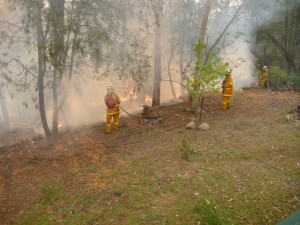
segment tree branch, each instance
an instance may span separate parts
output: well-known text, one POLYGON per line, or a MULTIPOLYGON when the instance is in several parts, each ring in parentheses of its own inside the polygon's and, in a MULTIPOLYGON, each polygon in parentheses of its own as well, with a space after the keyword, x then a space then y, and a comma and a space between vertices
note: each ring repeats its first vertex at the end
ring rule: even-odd
POLYGON ((178 81, 170 80, 161 79, 161 81, 166 81, 173 82, 177 83, 186 88, 186 86, 178 81))
MULTIPOLYGON (((6 62, 3 63, 0 68, 1 68, 8 65, 12 62, 14 61, 18 64, 23 68, 23 72, 25 70, 27 72, 33 76, 33 77, 38 78, 35 74, 26 67, 21 61, 16 58, 12 57, 10 57, 10 60, 6 62)), ((21 74, 20 72, 19 76, 21 74)))
POLYGON ((284 46, 281 45, 273 35, 266 31, 264 31, 264 32, 268 38, 272 41, 275 46, 280 52, 284 58, 285 58, 289 65, 290 66, 294 69, 298 69, 297 68, 295 64, 294 60, 290 54, 288 53, 284 47, 284 46))
POLYGON ((206 59, 205 60, 204 67, 207 64, 209 57, 212 51, 218 43, 229 27, 233 21, 236 17, 243 6, 243 3, 238 9, 234 15, 226 26, 222 32, 211 47, 209 49, 206 55, 206 59))

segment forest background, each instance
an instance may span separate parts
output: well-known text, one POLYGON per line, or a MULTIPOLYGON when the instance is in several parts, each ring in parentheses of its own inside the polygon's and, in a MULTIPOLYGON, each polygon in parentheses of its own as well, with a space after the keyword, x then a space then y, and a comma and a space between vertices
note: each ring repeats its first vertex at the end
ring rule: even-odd
MULTIPOLYGON (((48 136, 57 134, 60 127, 73 127, 103 121, 105 109, 102 98, 107 85, 112 84, 121 95, 130 88, 134 93, 137 104, 131 103, 127 108, 132 112, 145 103, 145 97, 149 96, 153 106, 172 101, 178 102, 178 97, 187 95, 186 85, 188 80, 194 76, 195 57, 194 46, 201 40, 205 45, 205 58, 213 51, 232 70, 236 90, 253 85, 259 76, 262 66, 267 65, 269 69, 271 89, 299 89, 299 1, 246 1, 235 0, 213 1, 116 1, 24 1, 18 0, 14 2, 1 0, 1 74, 0 78, 1 96, 1 133, 17 127, 31 127, 38 133, 44 133, 48 136)), ((225 75, 218 72, 220 79, 225 75)))

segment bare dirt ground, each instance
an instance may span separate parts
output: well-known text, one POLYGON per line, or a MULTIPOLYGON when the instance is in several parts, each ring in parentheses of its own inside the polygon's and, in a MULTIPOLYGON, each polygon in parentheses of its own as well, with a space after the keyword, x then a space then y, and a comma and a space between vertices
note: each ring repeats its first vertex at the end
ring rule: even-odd
MULTIPOLYGON (((205 98, 202 122, 208 123, 211 128, 207 131, 186 130, 185 126, 193 116, 189 110, 191 104, 187 102, 171 106, 164 106, 154 111, 163 119, 157 124, 143 123, 137 118, 129 117, 122 113, 120 124, 121 129, 108 135, 103 133, 104 129, 103 124, 97 124, 63 132, 57 137, 33 140, 30 132, 17 131, 0 137, 0 224, 27 224, 21 222, 23 217, 34 211, 34 207, 43 199, 45 186, 55 183, 63 186, 63 190, 69 195, 87 194, 94 199, 98 199, 104 205, 99 206, 101 213, 97 214, 92 221, 83 224, 155 224, 190 224, 196 224, 199 219, 178 213, 170 219, 172 205, 176 200, 178 193, 182 193, 182 202, 193 205, 195 198, 219 196, 219 203, 233 210, 235 221, 240 224, 273 224, 291 213, 300 206, 299 179, 300 153, 295 146, 300 146, 300 124, 295 111, 300 104, 300 94, 292 92, 269 92, 265 90, 248 89, 240 92, 236 92, 232 100, 232 108, 226 111, 221 110, 221 96, 216 94, 209 95, 205 98), (153 191, 147 189, 152 197, 148 207, 154 209, 158 206, 163 213, 155 216, 158 221, 138 218, 127 220, 137 209, 131 197, 138 191, 131 192, 128 187, 133 188, 148 176, 155 177, 155 184, 153 180, 144 181, 148 187, 153 185, 153 191), (189 162, 182 159, 180 149, 182 140, 186 140, 194 150, 189 162), (108 211, 122 205, 123 209, 119 211, 108 211), (289 121, 285 120, 288 113, 293 116, 289 121), (173 186, 180 178, 184 183, 173 186), (233 187, 228 183, 237 178, 233 187), (274 184, 273 190, 268 188, 274 184), (190 186, 191 192, 187 191, 190 186), (263 179, 258 178, 265 175, 263 179), (282 186, 286 187, 278 190, 282 186)), ((41 222, 36 224, 68 224, 61 221, 70 217, 65 215, 48 223, 41 222)), ((77 210, 83 213, 82 205, 71 209, 72 214, 77 210)), ((140 186, 146 191, 146 186, 140 186)))

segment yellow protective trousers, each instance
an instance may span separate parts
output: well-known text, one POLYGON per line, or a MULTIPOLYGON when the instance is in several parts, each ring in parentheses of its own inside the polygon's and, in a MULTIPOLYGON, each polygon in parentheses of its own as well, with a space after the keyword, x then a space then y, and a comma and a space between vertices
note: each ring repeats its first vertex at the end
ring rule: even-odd
POLYGON ((112 118, 113 120, 114 127, 113 125, 114 130, 118 130, 119 126, 119 107, 116 106, 112 109, 107 109, 106 124, 106 133, 110 133, 111 132, 111 128, 112 118))
POLYGON ((230 108, 230 96, 227 96, 223 95, 222 109, 225 109, 223 110, 230 108))
POLYGON ((232 97, 233 93, 233 80, 231 75, 227 75, 225 80, 223 82, 223 94, 222 109, 225 109, 223 110, 230 108, 230 98, 232 97))
POLYGON ((259 86, 262 88, 266 87, 265 86, 265 83, 268 77, 268 75, 266 71, 263 71, 262 76, 259 82, 259 86))
POLYGON ((262 89, 263 88, 265 87, 266 78, 264 78, 260 80, 259 85, 262 89))

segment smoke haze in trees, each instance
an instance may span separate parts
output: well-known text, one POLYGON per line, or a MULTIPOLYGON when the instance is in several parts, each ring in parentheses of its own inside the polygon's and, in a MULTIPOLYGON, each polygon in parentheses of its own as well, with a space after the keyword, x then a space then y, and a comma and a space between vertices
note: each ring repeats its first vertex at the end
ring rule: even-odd
MULTIPOLYGON (((105 66, 100 66, 97 71, 88 67, 83 67, 75 69, 71 85, 65 85, 69 89, 66 103, 59 117, 59 122, 64 127, 75 127, 87 124, 105 121, 105 107, 103 98, 106 93, 106 86, 113 85, 118 93, 123 99, 123 106, 130 112, 142 110, 141 106, 148 103, 144 101, 144 96, 152 94, 153 76, 153 68, 149 68, 149 78, 142 81, 142 86, 136 84, 131 78, 130 74, 126 76, 115 72, 114 68, 109 68, 109 77, 105 76, 99 79, 93 79, 93 77, 100 77, 106 70, 105 66), (135 96, 133 100, 125 99, 125 92, 128 87, 132 88, 136 95, 139 89, 140 96, 135 96), (141 102, 134 99, 139 97, 141 102)), ((255 67, 253 63, 255 59, 250 50, 253 43, 251 33, 256 26, 270 19, 273 12, 280 9, 280 5, 273 1, 244 0, 245 6, 240 13, 237 19, 232 23, 215 50, 224 60, 228 61, 233 72, 235 89, 251 86, 255 81, 254 77, 255 67)), ((19 127, 30 127, 43 135, 38 111, 35 107, 36 103, 31 100, 36 96, 36 85, 31 86, 26 92, 21 92, 11 85, 0 85, 1 89, 5 96, 12 129, 19 127)), ((242 1, 231 0, 231 6, 226 9, 214 5, 208 23, 207 36, 208 46, 213 44, 232 17, 242 1)), ((143 15, 144 24, 137 22, 137 26, 142 29, 134 29, 131 22, 132 35, 137 37, 141 36, 145 49, 145 54, 150 56, 149 64, 153 67, 153 46, 154 18, 150 12, 143 15)), ((168 80, 167 64, 170 58, 170 38, 177 35, 178 30, 171 27, 172 18, 166 17, 160 22, 163 27, 162 42, 162 79, 168 80)), ((0 49, 2 53, 8 52, 8 56, 18 58, 25 66, 30 66, 32 57, 36 60, 36 49, 31 49, 30 53, 21 42, 10 44, 8 40, 1 43, 0 49)), ((11 12, 7 8, 9 1, 0 0, 1 21, 6 21, 21 26, 20 19, 20 11, 11 12)), ((192 30, 186 31, 190 36, 186 37, 185 50, 186 63, 189 57, 188 45, 192 49, 197 40, 201 23, 200 14, 192 30)), ((180 101, 172 96, 169 82, 161 81, 161 104, 180 101)), ((171 65, 172 79, 179 81, 180 76, 178 48, 174 53, 171 65)), ((52 104, 52 92, 48 90, 45 94, 48 123, 51 124, 52 104)), ((17 79, 21 69, 15 62, 12 76, 17 79)), ((177 96, 180 96, 180 85, 173 82, 177 96)), ((8 61, 9 57, 1 55, 0 61, 8 61)), ((132 17, 138 19, 137 10, 133 10, 132 17)), ((13 27, 14 32, 21 32, 19 28, 13 27)), ((3 113, 0 109, 0 116, 3 121, 3 113)), ((0 77, 0 84, 4 82, 3 77, 0 77)), ((114 44, 118 44, 118 40, 113 40, 114 44)), ((2 29, 10 26, 6 24, 2 29)), ((190 65, 190 72, 194 65, 190 65)))

